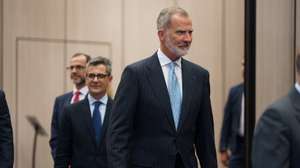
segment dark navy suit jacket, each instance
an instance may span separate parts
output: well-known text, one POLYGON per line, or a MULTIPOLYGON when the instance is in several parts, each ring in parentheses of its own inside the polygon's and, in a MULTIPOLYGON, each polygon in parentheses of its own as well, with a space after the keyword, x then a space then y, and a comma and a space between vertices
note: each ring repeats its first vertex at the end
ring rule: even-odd
POLYGON ((225 151, 229 149, 232 151, 236 151, 237 144, 236 143, 237 137, 239 133, 240 124, 241 110, 241 106, 242 96, 244 88, 243 84, 238 84, 230 89, 230 90, 227 102, 225 106, 223 122, 221 133, 220 147, 220 151, 225 151))
POLYGON ((13 168, 14 157, 13 140, 13 136, 11 123, 9 111, 4 92, 1 89, 0 92, 0 167, 3 168, 13 168))
POLYGON ((253 144, 252 156, 253 162, 253 168, 300 168, 300 158, 299 160, 300 153, 300 95, 294 86, 290 91, 288 95, 284 97, 277 101, 267 108, 267 110, 265 111, 257 124, 254 135, 253 144))
POLYGON ((51 148, 51 153, 54 160, 55 156, 57 145, 58 138, 59 124, 62 112, 65 106, 70 104, 73 94, 72 92, 69 92, 57 97, 56 97, 53 109, 51 125, 51 135, 49 143, 51 148))
POLYGON ((115 98, 108 131, 108 139, 107 143, 109 163, 112 168, 131 168, 135 167, 174 168, 176 155, 180 155, 186 168, 195 168, 198 166, 195 154, 196 152, 202 168, 216 168, 217 166, 214 138, 213 118, 211 108, 210 96, 209 73, 203 68, 182 58, 182 75, 183 93, 182 108, 178 128, 176 129, 173 119, 169 96, 162 70, 156 52, 154 55, 143 60, 126 67, 123 73, 115 98))
POLYGON ((72 168, 108 168, 106 146, 106 132, 112 104, 112 100, 113 99, 109 98, 107 103, 105 116, 101 131, 100 138, 99 142, 96 141, 92 119, 89 104, 87 96, 85 99, 77 103, 67 106, 63 112, 59 132, 58 143, 55 160, 55 168, 67 168, 70 163, 72 168))

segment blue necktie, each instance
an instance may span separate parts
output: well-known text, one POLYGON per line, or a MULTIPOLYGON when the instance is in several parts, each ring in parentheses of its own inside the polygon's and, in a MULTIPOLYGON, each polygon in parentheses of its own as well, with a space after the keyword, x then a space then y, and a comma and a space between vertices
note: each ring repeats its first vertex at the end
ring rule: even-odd
POLYGON ((172 62, 170 63, 169 64, 168 82, 168 90, 170 98, 172 111, 173 117, 175 123, 176 129, 177 129, 179 121, 181 109, 181 96, 179 83, 176 76, 175 71, 175 65, 177 65, 173 62, 172 62))
POLYGON ((95 102, 94 103, 94 107, 92 121, 93 121, 93 125, 95 133, 96 142, 98 143, 100 138, 101 132, 102 123, 101 122, 101 117, 99 107, 101 103, 102 102, 97 101, 95 102))

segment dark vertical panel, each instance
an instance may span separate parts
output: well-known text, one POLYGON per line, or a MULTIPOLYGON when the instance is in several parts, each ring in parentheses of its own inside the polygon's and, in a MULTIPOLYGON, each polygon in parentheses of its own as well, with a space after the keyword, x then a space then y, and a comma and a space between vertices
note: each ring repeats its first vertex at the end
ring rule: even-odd
POLYGON ((293 61, 294 67, 293 72, 294 72, 293 76, 294 78, 294 82, 296 82, 296 69, 295 65, 296 67, 295 62, 296 60, 295 59, 298 51, 299 53, 300 51, 298 47, 297 49, 297 43, 298 43, 300 42, 296 40, 299 40, 300 40, 300 39, 298 39, 299 35, 298 32, 299 34, 299 30, 297 30, 297 26, 298 24, 297 19, 299 19, 298 16, 299 11, 297 11, 298 5, 297 0, 294 0, 294 33, 293 31, 294 37, 295 37, 293 42, 294 44, 294 51, 293 55, 294 53, 293 61))
POLYGON ((256 91, 255 87, 256 81, 256 74, 255 76, 256 68, 256 0, 245 0, 245 160, 245 168, 251 168, 251 154, 252 142, 253 132, 255 125, 255 110, 256 106, 255 99, 256 91))
POLYGON ((4 75, 3 70, 4 72, 3 63, 3 12, 4 14, 3 5, 3 0, 0 0, 0 88, 3 88, 3 73, 4 75))

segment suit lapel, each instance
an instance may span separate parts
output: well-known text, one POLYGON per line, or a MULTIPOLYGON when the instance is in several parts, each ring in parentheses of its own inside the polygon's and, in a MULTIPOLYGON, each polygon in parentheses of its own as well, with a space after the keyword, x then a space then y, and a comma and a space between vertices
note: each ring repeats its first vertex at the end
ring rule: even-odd
POLYGON ((109 120, 110 113, 112 105, 112 101, 111 98, 108 98, 106 109, 105 115, 102 126, 101 131, 99 142, 98 144, 101 144, 103 140, 105 137, 108 124, 109 120))
POLYGON ((82 106, 80 110, 82 111, 84 120, 88 130, 89 135, 91 138, 95 146, 98 146, 95 144, 97 144, 95 139, 95 135, 93 125, 92 126, 93 122, 91 116, 91 110, 90 112, 89 102, 87 98, 87 96, 82 102, 82 106))
POLYGON ((182 101, 181 112, 179 120, 178 130, 181 128, 187 116, 189 110, 190 104, 190 97, 191 99, 193 94, 193 90, 192 88, 194 87, 193 82, 195 77, 194 77, 192 72, 190 68, 188 66, 186 61, 182 58, 182 96, 182 101))
POLYGON ((155 53, 152 57, 148 58, 150 59, 149 64, 148 63, 146 74, 147 72, 148 80, 149 82, 152 87, 152 89, 157 98, 156 100, 158 100, 157 103, 161 104, 160 106, 165 109, 162 110, 164 111, 169 122, 169 123, 174 130, 176 130, 173 118, 172 113, 170 102, 170 100, 167 88, 163 74, 163 72, 160 64, 158 58, 157 54, 155 53))
POLYGON ((66 96, 64 104, 64 106, 69 105, 71 104, 71 100, 73 96, 73 92, 69 92, 66 96))

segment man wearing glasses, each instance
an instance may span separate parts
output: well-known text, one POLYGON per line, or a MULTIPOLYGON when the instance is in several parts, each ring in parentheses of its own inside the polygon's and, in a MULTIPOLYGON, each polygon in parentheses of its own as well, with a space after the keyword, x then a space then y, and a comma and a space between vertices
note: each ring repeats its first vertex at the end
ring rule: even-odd
POLYGON ((77 103, 65 107, 61 118, 55 162, 55 168, 65 168, 69 165, 73 168, 104 168, 108 167, 106 152, 106 132, 112 103, 112 99, 107 94, 112 79, 111 72, 111 62, 107 58, 101 57, 94 58, 88 63, 86 77, 86 82, 89 92, 85 99, 77 103))
POLYGON ((84 99, 84 98, 88 92, 88 90, 85 84, 86 66, 86 64, 90 61, 91 57, 89 55, 82 53, 77 53, 72 56, 69 67, 66 68, 70 71, 70 77, 73 82, 74 86, 73 91, 71 91, 57 97, 56 97, 53 110, 51 126, 51 137, 49 142, 50 144, 52 157, 55 159, 55 155, 57 146, 58 133, 59 127, 60 129, 59 123, 63 109, 66 105, 74 103, 84 99))

